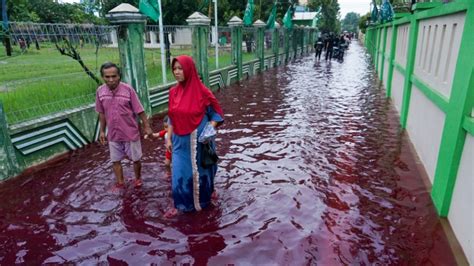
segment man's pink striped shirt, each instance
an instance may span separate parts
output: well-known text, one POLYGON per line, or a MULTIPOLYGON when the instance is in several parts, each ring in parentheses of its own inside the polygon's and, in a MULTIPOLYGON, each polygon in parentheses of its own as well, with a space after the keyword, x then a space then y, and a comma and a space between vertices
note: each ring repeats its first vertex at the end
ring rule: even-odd
POLYGON ((109 141, 134 141, 139 140, 140 136, 139 131, 139 127, 137 121, 137 115, 144 111, 142 104, 140 102, 136 93, 132 87, 126 83, 121 82, 113 92, 104 84, 97 89, 96 96, 96 111, 105 115, 108 132, 107 137, 109 141))

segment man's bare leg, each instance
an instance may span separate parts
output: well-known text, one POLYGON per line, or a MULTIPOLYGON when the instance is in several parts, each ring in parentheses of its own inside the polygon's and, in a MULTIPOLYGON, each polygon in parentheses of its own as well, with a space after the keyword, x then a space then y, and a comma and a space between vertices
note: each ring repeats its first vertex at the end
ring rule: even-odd
POLYGON ((113 170, 117 180, 117 184, 120 185, 124 185, 123 169, 120 161, 116 162, 113 162, 113 170))
POLYGON ((138 187, 142 186, 141 173, 141 161, 135 161, 137 162, 133 162, 134 171, 136 180, 135 181, 135 187, 138 187))

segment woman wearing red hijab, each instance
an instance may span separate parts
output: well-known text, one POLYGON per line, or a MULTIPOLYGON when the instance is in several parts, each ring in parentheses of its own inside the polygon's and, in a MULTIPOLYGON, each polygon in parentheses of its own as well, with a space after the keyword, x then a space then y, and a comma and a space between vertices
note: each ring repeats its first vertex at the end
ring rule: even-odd
MULTIPOLYGON (((172 63, 173 74, 178 82, 176 86, 171 88, 169 94, 169 106, 168 111, 169 121, 168 134, 167 147, 172 153, 172 194, 175 206, 165 213, 165 217, 172 217, 180 211, 186 212, 193 211, 199 211, 210 204, 211 196, 214 191, 214 179, 217 169, 217 163, 205 168, 201 166, 201 158, 204 145, 198 141, 198 137, 209 122, 215 128, 223 122, 223 112, 217 100, 210 90, 201 82, 192 58, 183 54, 174 59, 172 63)), ((215 148, 215 143, 211 140, 211 147, 215 148)))

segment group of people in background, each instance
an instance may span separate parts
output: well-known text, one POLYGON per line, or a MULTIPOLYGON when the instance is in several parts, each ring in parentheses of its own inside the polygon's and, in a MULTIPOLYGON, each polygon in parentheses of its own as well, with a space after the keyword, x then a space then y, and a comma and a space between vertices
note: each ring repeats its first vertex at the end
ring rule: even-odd
POLYGON ((163 131, 153 133, 145 112, 134 89, 128 84, 121 82, 121 70, 116 64, 109 62, 103 64, 100 69, 101 74, 104 84, 97 89, 96 96, 96 110, 99 114, 100 129, 99 134, 99 140, 101 144, 108 144, 112 166, 116 181, 113 190, 118 191, 126 188, 126 181, 123 175, 122 162, 126 157, 133 162, 135 178, 132 185, 137 188, 143 185, 141 177, 141 160, 142 156, 141 137, 141 132, 145 139, 151 138, 165 138, 166 145, 165 166, 169 166, 171 170, 171 184, 174 206, 169 207, 164 216, 169 219, 181 212, 199 211, 211 204, 211 200, 216 198, 216 193, 214 189, 214 180, 217 170, 217 162, 210 162, 202 163, 206 158, 209 149, 215 149, 215 142, 212 138, 200 143, 199 138, 205 127, 216 128, 222 124, 224 116, 219 103, 209 88, 204 85, 199 78, 195 64, 190 56, 182 55, 172 60, 172 71, 177 83, 169 92, 168 116, 164 118, 163 131), (144 130, 140 131, 138 118, 144 130))
POLYGON ((315 56, 317 60, 321 60, 321 56, 324 50, 325 54, 325 60, 337 59, 338 60, 343 61, 345 50, 347 50, 350 43, 354 34, 345 32, 338 36, 332 32, 327 34, 326 33, 319 36, 314 45, 315 52, 315 56))

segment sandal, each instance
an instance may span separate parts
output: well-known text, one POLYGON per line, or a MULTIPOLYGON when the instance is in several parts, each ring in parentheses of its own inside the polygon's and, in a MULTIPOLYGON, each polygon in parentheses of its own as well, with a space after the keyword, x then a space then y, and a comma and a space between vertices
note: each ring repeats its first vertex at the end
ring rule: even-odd
POLYGON ((117 183, 109 190, 114 193, 119 192, 125 189, 126 188, 125 183, 117 183))
POLYGON ((169 209, 165 212, 164 217, 168 219, 171 218, 175 217, 178 213, 178 210, 175 208, 171 208, 169 209))
POLYGON ((141 179, 135 179, 134 182, 134 187, 137 188, 142 187, 143 183, 141 179))

